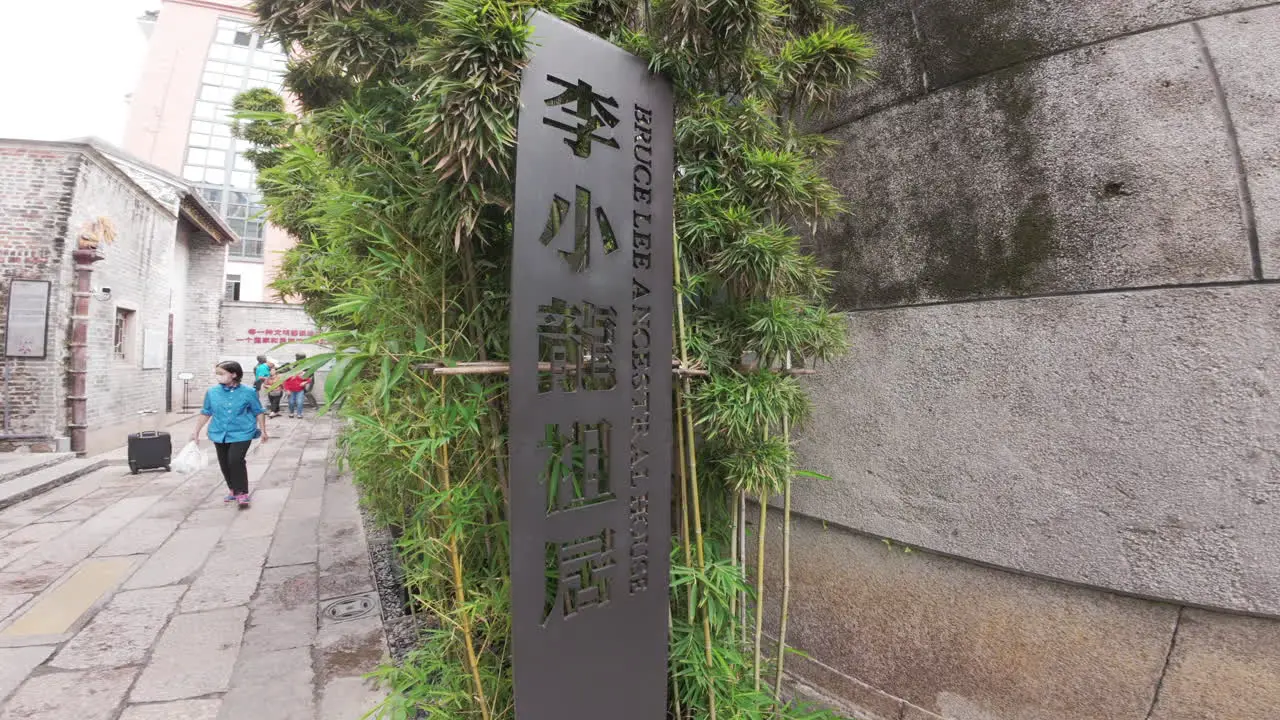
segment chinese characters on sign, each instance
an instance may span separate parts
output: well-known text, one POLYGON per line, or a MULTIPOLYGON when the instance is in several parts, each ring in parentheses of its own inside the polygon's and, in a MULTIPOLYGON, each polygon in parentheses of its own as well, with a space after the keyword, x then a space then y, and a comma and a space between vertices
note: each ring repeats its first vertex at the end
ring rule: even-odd
POLYGON ((645 62, 546 14, 534 13, 534 54, 524 72, 517 163, 512 323, 511 414, 511 510, 516 720, 661 720, 666 711, 672 431, 671 422, 673 107, 669 83, 649 73, 645 62))
POLYGON ((240 338, 240 341, 250 344, 267 345, 272 346, 294 342, 308 342, 313 333, 311 331, 296 329, 262 328, 252 328, 247 331, 248 337, 240 338))

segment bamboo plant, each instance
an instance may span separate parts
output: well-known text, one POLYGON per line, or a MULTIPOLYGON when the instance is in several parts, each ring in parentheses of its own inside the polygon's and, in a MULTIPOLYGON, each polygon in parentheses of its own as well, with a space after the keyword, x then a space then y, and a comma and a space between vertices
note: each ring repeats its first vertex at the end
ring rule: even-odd
POLYGON ((257 1, 259 27, 291 51, 285 85, 299 111, 291 115, 279 95, 253 90, 237 99, 237 136, 251 145, 270 219, 298 240, 284 260, 276 290, 303 303, 335 350, 327 392, 346 420, 341 447, 366 506, 397 538, 412 609, 424 617, 419 645, 404 661, 379 671, 390 692, 381 717, 512 719, 505 384, 502 374, 447 376, 441 367, 507 360, 515 131, 521 70, 529 52, 528 10, 542 9, 620 44, 672 80, 677 98, 676 349, 685 369, 676 388, 677 473, 671 585, 670 716, 681 720, 832 717, 782 701, 785 647, 765 647, 765 604, 780 601, 784 645, 788 595, 790 485, 796 475, 789 437, 809 407, 791 365, 809 368, 844 348, 843 323, 825 306, 829 276, 802 249, 799 233, 844 211, 844 202, 819 171, 831 142, 801 129, 843 90, 868 78, 869 40, 842 19, 838 0, 350 0, 339 2, 257 1), (780 495, 784 499, 781 597, 766 587, 768 503, 780 495), (749 569, 749 502, 756 516, 754 567, 749 569))

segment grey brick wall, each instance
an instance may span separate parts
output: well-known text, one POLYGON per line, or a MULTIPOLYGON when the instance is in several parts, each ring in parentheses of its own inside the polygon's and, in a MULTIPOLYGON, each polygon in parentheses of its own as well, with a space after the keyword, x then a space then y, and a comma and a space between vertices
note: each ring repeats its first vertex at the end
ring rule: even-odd
MULTIPOLYGON (((207 387, 213 383, 213 366, 222 359, 219 353, 226 250, 211 243, 206 235, 192 229, 188 236, 188 280, 185 295, 186 350, 181 364, 175 356, 174 377, 183 372, 190 372, 196 376, 191 382, 190 402, 198 406, 207 387)), ((175 395, 175 407, 181 404, 181 388, 179 383, 179 394, 175 395)))
MULTIPOLYGON (((75 277, 71 255, 85 226, 101 216, 110 219, 118 235, 113 243, 99 247, 104 259, 93 266, 93 289, 111 288, 110 297, 95 293, 89 311, 87 402, 90 453, 119 446, 127 433, 159 426, 166 407, 166 358, 170 312, 174 317, 174 410, 182 408, 180 373, 189 369, 204 381, 218 358, 225 249, 213 244, 209 236, 178 219, 177 189, 156 199, 116 166, 83 145, 0 141, 0 320, 4 318, 11 278, 49 280, 52 284, 48 356, 42 360, 8 360, 11 377, 5 402, 10 412, 10 434, 39 434, 52 438, 66 435, 70 323, 75 277), (118 308, 134 312, 123 358, 115 354, 115 321, 118 308), (157 345, 158 367, 144 368, 148 334, 157 345)), ((26 445, 35 450, 53 449, 48 441, 0 441, 0 451, 26 445)), ((0 322, 0 348, 3 343, 3 326, 0 322)))
POLYGON ((142 193, 114 167, 93 158, 85 164, 77 180, 70 229, 74 233, 97 217, 110 217, 118 233, 115 242, 100 249, 105 258, 94 265, 93 282, 95 289, 111 287, 110 298, 95 297, 91 302, 89 337, 88 418, 90 429, 133 425, 146 410, 158 415, 164 412, 165 368, 143 369, 144 343, 149 334, 165 345, 172 287, 171 271, 177 222, 176 214, 142 193), (118 310, 132 310, 132 326, 126 336, 124 358, 116 355, 114 347, 115 318, 118 310))
MULTIPOLYGON (((51 280, 49 331, 46 338, 46 359, 5 359, 11 377, 0 401, 8 407, 10 424, 7 433, 57 436, 65 431, 65 394, 64 369, 70 306, 69 287, 66 280, 70 273, 66 236, 72 193, 81 158, 80 153, 59 149, 0 144, 0 348, 3 348, 10 281, 14 279, 51 280)), ((0 441, 0 450, 30 443, 0 441)))

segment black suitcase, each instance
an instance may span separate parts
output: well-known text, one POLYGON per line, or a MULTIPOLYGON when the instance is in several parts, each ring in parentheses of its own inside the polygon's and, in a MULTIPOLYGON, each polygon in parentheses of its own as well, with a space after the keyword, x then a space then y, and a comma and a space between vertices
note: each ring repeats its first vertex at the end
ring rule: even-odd
POLYGON ((128 464, 133 474, 138 474, 140 470, 156 469, 161 468, 167 471, 170 469, 172 446, 170 433, 161 431, 148 431, 128 435, 128 464))

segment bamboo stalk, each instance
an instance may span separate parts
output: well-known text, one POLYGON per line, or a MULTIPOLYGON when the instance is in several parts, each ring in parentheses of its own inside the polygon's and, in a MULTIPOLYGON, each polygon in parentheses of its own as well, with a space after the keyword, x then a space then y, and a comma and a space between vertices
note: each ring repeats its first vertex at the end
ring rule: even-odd
MULTIPOLYGON (((459 615, 459 621, 464 635, 468 666, 475 687, 476 699, 480 707, 483 720, 489 720, 490 714, 480 675, 469 614, 465 609, 466 602, 461 559, 456 535, 450 534, 448 545, 453 576, 455 608, 459 615)), ((451 491, 451 482, 447 442, 442 447, 442 483, 447 496, 451 491)), ((443 384, 442 380, 441 387, 443 393, 443 384)))
MULTIPOLYGON (((469 615, 465 608, 466 598, 461 558, 456 535, 450 532, 448 547, 453 576, 455 610, 458 614, 464 637, 468 665, 475 689, 476 699, 480 707, 482 720, 489 720, 490 714, 479 670, 479 664, 469 615)), ((451 476, 448 451, 448 441, 441 445, 442 469, 442 482, 446 497, 451 499, 451 476)), ((443 288, 441 294, 441 341, 446 337, 446 296, 443 288)), ((445 399, 446 378, 441 378, 439 389, 441 404, 445 399)), ((450 514, 452 503, 450 499, 445 508, 446 515, 450 514)))
MULTIPOLYGON (((700 508, 700 492, 697 473, 696 450, 692 409, 685 405, 683 411, 686 436, 685 440, 688 458, 689 483, 692 499, 692 513, 697 552, 698 571, 705 574, 705 553, 700 508)), ((683 303, 683 294, 680 288, 682 280, 682 270, 679 241, 673 222, 674 277, 676 289, 675 303, 679 333, 679 345, 681 366, 688 367, 687 337, 683 303)), ((709 669, 714 667, 713 648, 708 607, 703 613, 703 625, 706 662, 709 669)), ((710 720, 716 720, 717 715, 715 687, 710 687, 708 691, 710 720)), ((684 397, 691 395, 690 376, 684 375, 681 380, 684 397)))
MULTIPOLYGON (((740 519, 738 514, 737 501, 737 491, 730 496, 730 507, 732 520, 731 535, 731 555, 736 569, 739 553, 739 539, 738 535, 740 519)), ((736 637, 738 623, 737 608, 739 592, 735 589, 730 598, 730 637, 736 637)))
MULTIPOLYGON (((784 673, 784 666, 791 586, 791 533, 792 477, 789 470, 784 486, 783 545, 783 580, 782 599, 776 657, 776 671, 774 689, 776 698, 780 698, 784 673)), ((784 414, 782 422, 785 443, 790 448, 790 429, 789 418, 784 414)), ((786 365, 789 369, 791 362, 791 353, 787 352, 786 365)))
MULTIPOLYGON (((691 544, 689 507, 689 492, 687 483, 686 458, 684 435, 682 428, 676 433, 677 439, 677 450, 679 467, 681 518, 681 524, 680 531, 685 563, 687 567, 693 567, 691 544)), ((693 623, 695 619, 695 588, 690 586, 687 593, 689 623, 693 623)), ((676 411, 677 418, 683 418, 684 410, 684 400, 683 393, 677 388, 676 397, 677 406, 676 411)))
MULTIPOLYGON (((746 520, 747 516, 746 493, 738 490, 737 497, 737 514, 740 519, 737 530, 739 537, 739 557, 734 559, 745 584, 746 578, 746 520)), ((741 641, 745 647, 748 640, 747 605, 746 591, 744 587, 738 592, 740 599, 738 608, 741 633, 741 641)))
MULTIPOLYGON (((414 369, 436 376, 494 375, 510 373, 510 363, 497 361, 472 361, 447 365, 440 363, 427 363, 416 365, 414 369)), ((679 377, 711 377, 710 371, 700 368, 686 366, 677 363, 672 369, 673 374, 679 377)), ((807 368, 797 368, 781 372, 790 376, 813 375, 818 371, 807 368)), ((537 366, 538 371, 549 372, 553 369, 550 362, 540 362, 537 366)), ((564 372, 571 374, 578 372, 577 367, 565 367, 564 372)))
POLYGON ((754 689, 759 692, 761 685, 763 621, 764 593, 764 564, 768 500, 767 495, 761 495, 759 499, 760 505, 760 517, 758 530, 756 580, 757 593, 755 609, 754 674, 754 689))

